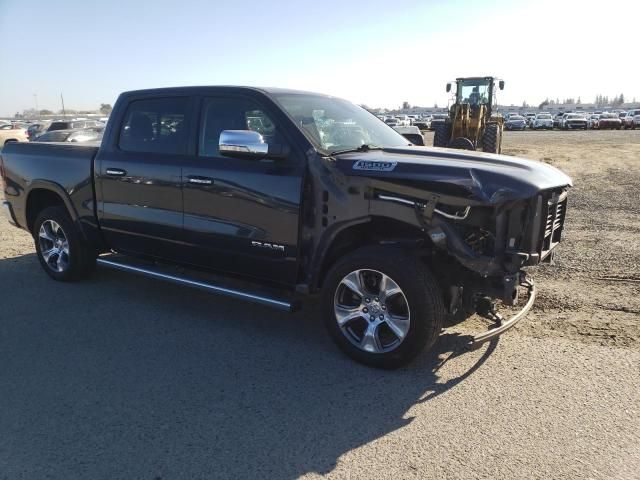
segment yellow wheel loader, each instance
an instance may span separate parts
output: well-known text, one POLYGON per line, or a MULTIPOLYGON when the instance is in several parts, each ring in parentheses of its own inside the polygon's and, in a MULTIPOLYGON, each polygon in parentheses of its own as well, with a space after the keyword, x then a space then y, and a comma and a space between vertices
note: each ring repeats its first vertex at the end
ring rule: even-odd
MULTIPOLYGON (((502 117, 494 112, 496 82, 501 91, 504 87, 504 81, 491 77, 469 77, 467 78, 457 78, 455 82, 456 87, 455 102, 451 105, 448 119, 443 123, 439 123, 434 126, 434 146, 473 150, 480 149, 485 152, 500 154, 504 121, 502 117)), ((452 83, 447 83, 446 91, 451 92, 452 83)))

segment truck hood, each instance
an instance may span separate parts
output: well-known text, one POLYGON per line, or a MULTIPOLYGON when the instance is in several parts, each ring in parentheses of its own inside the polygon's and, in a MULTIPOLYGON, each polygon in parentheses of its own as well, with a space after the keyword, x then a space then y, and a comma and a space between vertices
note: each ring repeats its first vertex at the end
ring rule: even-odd
POLYGON ((336 156, 336 167, 347 176, 367 177, 422 189, 435 193, 460 197, 486 204, 496 204, 513 200, 530 198, 543 190, 573 185, 571 178, 556 168, 542 162, 507 156, 451 149, 413 146, 342 154, 336 156))

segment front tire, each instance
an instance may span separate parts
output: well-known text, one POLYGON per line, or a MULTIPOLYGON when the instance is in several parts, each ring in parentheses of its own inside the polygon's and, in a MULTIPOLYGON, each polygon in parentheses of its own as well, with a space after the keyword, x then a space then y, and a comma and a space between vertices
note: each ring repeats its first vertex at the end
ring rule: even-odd
POLYGON ((482 139, 482 148, 483 152, 492 153, 498 154, 501 153, 502 131, 498 123, 491 123, 486 125, 484 133, 482 139))
POLYGON ((354 360, 373 367, 391 369, 405 365, 415 358, 423 349, 432 347, 438 337, 443 325, 445 314, 443 299, 437 283, 424 263, 396 248, 390 247, 367 247, 356 251, 336 263, 328 273, 323 286, 322 307, 326 328, 340 349, 354 360))
POLYGON ((434 130, 433 147, 447 147, 449 143, 451 134, 451 125, 448 123, 439 123, 434 126, 434 130))
POLYGON ((90 274, 95 267, 97 255, 85 242, 79 229, 70 217, 66 209, 60 206, 45 208, 37 217, 32 232, 38 258, 42 267, 51 278, 60 281, 75 281, 83 278, 90 274))

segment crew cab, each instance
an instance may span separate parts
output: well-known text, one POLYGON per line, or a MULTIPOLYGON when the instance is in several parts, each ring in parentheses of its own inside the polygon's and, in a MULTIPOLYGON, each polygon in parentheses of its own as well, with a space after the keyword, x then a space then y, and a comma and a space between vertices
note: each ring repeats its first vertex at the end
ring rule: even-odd
POLYGON ((86 278, 97 264, 286 310, 295 310, 308 296, 320 297, 321 317, 337 345, 355 360, 377 367, 392 368, 406 364, 424 348, 432 346, 444 326, 463 321, 475 312, 495 320, 495 328, 471 338, 472 348, 503 333, 524 315, 535 300, 535 286, 524 270, 551 259, 562 234, 571 179, 551 165, 513 157, 415 146, 363 108, 330 96, 289 90, 240 87, 180 87, 126 92, 119 96, 99 146, 44 143, 9 143, 0 155, 4 211, 12 224, 31 232, 42 269, 54 280, 69 281, 86 278), (512 318, 502 318, 496 310, 499 302, 521 308, 512 318))

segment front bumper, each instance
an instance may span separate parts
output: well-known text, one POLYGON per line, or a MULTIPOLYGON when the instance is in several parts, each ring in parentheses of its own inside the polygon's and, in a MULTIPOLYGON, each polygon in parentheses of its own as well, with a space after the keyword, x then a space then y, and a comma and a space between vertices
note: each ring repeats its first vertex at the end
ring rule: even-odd
POLYGON ((527 301, 522 309, 508 319, 504 319, 500 314, 492 310, 483 315, 485 318, 489 318, 495 321, 495 327, 487 331, 473 337, 468 345, 470 349, 477 349, 483 344, 496 338, 505 332, 510 329, 524 317, 532 307, 535 301, 537 292, 534 284, 532 280, 524 278, 520 285, 527 289, 528 297, 527 301))
POLYGON ((18 226, 15 216, 13 212, 11 204, 7 201, 3 201, 2 204, 2 209, 10 224, 15 225, 13 226, 18 226))

